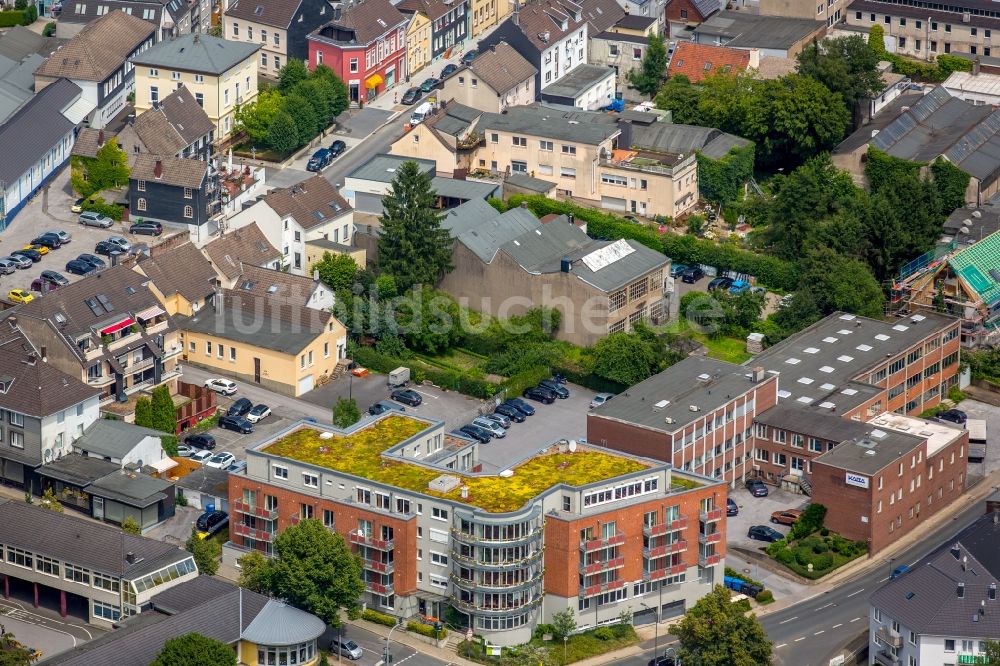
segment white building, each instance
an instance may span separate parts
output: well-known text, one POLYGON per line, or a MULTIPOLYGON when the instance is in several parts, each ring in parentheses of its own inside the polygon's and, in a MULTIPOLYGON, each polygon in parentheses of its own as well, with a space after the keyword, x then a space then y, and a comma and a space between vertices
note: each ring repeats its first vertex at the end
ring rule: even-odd
POLYGON ((176 466, 163 449, 162 440, 164 433, 123 421, 116 420, 100 419, 91 424, 80 438, 74 442, 74 449, 87 457, 101 458, 122 465, 152 466, 162 471, 176 466))
POLYGON ((975 71, 973 72, 954 72, 946 79, 942 85, 951 95, 972 103, 976 105, 987 105, 996 106, 1000 105, 1000 75, 975 71))

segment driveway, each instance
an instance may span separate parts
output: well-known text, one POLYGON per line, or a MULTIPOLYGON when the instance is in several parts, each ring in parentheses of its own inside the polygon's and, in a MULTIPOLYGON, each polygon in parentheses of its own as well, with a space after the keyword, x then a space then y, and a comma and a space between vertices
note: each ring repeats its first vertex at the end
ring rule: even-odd
POLYGON ((988 444, 986 448, 986 456, 983 464, 969 463, 969 474, 987 475, 1000 468, 1000 447, 994 444, 994 438, 990 433, 1000 433, 1000 407, 969 399, 961 402, 957 407, 966 412, 970 419, 984 419, 987 423, 987 432, 988 444))
POLYGON ((89 625, 84 626, 82 622, 78 624, 59 617, 57 613, 50 612, 44 609, 36 609, 12 599, 6 600, 0 599, 0 624, 21 643, 42 653, 43 659, 65 652, 105 634, 107 632, 89 625))
POLYGON ((789 526, 772 524, 770 518, 772 512, 792 508, 802 508, 809 503, 809 497, 791 493, 768 486, 769 495, 765 497, 753 497, 743 486, 730 491, 729 495, 739 506, 739 515, 727 518, 727 547, 740 547, 755 551, 769 545, 765 542, 749 539, 747 533, 750 526, 761 525, 769 526, 784 534, 788 534, 789 526))

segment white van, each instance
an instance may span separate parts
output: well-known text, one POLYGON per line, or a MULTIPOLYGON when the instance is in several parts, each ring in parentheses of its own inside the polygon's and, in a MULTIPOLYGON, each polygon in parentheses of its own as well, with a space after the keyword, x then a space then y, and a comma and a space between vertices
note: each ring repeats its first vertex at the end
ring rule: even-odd
POLYGON ((429 102, 425 102, 415 108, 410 117, 410 125, 413 126, 417 125, 424 121, 432 112, 432 106, 429 102))

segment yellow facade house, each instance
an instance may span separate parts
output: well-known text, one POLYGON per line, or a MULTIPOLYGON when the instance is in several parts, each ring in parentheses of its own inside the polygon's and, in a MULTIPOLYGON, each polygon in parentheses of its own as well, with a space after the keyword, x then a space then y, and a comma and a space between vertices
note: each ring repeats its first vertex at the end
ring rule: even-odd
POLYGON ((151 108, 181 85, 187 87, 215 125, 217 141, 223 145, 232 131, 235 111, 238 106, 252 102, 257 96, 258 62, 257 52, 262 48, 260 44, 230 41, 197 32, 159 43, 129 60, 135 66, 135 108, 138 115, 151 108))
MULTIPOLYGON (((505 19, 510 12, 511 3, 507 0, 470 0, 470 24, 472 37, 476 37, 485 31, 497 25, 505 19)), ((519 4, 522 4, 517 0, 513 0, 519 4)))
POLYGON ((422 12, 418 11, 413 13, 406 32, 407 46, 407 73, 410 77, 429 64, 432 58, 431 39, 432 23, 428 16, 422 12))

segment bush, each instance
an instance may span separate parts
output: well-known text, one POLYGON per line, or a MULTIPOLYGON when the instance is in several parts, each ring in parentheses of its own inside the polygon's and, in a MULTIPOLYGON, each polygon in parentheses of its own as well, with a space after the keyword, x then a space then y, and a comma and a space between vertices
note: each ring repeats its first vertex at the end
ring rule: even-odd
POLYGON ((821 536, 826 537, 830 535, 830 530, 827 528, 823 527, 820 531, 821 536))
POLYGON ((56 22, 48 22, 43 30, 42 37, 51 37, 55 35, 56 29, 56 22))
POLYGON ((547 623, 544 623, 537 625, 534 634, 535 639, 540 639, 546 634, 554 635, 556 631, 554 625, 547 623))
POLYGON ((29 8, 24 10, 16 10, 0 11, 0 27, 11 27, 21 25, 30 25, 37 17, 37 10, 33 5, 29 8))
POLYGON ((363 611, 361 617, 366 620, 386 626, 392 627, 397 624, 397 618, 368 609, 363 611))
POLYGON ((95 200, 87 200, 82 205, 82 210, 95 212, 108 217, 116 221, 121 221, 123 217, 123 206, 111 204, 106 204, 103 198, 98 198, 95 200))
POLYGON ((777 561, 787 566, 791 564, 796 559, 794 553, 788 549, 784 549, 777 552, 776 557, 777 561))
POLYGON ((827 508, 820 504, 814 503, 809 505, 792 526, 789 536, 789 540, 801 539, 815 532, 823 526, 823 521, 825 517, 827 508))
POLYGON ((772 591, 765 589, 757 595, 756 601, 761 604, 768 604, 774 602, 774 597, 772 591))
POLYGON ((813 553, 817 554, 821 554, 826 553, 830 550, 826 543, 822 542, 818 542, 812 545, 812 549, 813 553))
POLYGON ((407 630, 416 633, 432 638, 436 640, 441 640, 447 636, 447 631, 443 628, 436 631, 433 626, 418 622, 411 621, 407 623, 407 630))
POLYGON ((612 640, 615 638, 615 633, 611 628, 607 627, 601 627, 593 630, 593 636, 598 639, 603 641, 612 640))

